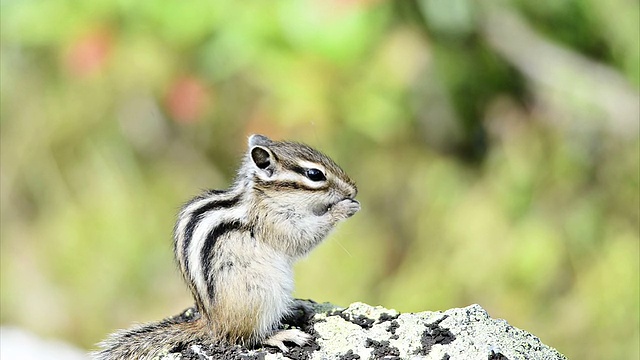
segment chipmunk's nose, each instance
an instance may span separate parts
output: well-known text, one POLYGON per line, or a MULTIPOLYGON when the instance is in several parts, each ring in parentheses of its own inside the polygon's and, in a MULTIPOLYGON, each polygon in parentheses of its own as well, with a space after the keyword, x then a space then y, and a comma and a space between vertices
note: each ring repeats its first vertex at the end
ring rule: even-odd
POLYGON ((357 195, 358 191, 357 188, 354 187, 350 194, 349 193, 349 198, 354 199, 357 195))

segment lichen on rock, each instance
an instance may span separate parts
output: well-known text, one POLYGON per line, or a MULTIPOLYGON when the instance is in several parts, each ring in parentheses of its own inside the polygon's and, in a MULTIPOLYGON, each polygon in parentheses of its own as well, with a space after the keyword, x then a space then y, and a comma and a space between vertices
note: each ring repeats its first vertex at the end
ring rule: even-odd
POLYGON ((314 342, 301 347, 292 345, 287 353, 269 347, 249 349, 240 346, 188 344, 165 356, 160 360, 180 360, 205 359, 228 360, 235 359, 276 360, 280 359, 303 360, 356 360, 385 359, 389 360, 404 359, 464 360, 468 359, 509 360, 524 359, 559 360, 567 359, 556 350, 543 344, 536 336, 508 324, 505 320, 492 319, 480 305, 472 305, 465 308, 456 308, 440 312, 401 313, 378 306, 374 307, 363 303, 354 303, 346 308, 307 301, 307 305, 314 311, 309 317, 294 319, 283 326, 297 326, 314 337, 314 342))

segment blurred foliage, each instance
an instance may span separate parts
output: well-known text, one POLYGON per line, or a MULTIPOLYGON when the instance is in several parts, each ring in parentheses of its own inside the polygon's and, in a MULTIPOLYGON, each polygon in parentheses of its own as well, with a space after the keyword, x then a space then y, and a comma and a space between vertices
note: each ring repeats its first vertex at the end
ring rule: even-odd
POLYGON ((6 0, 1 2, 1 291, 2 324, 17 324, 44 335, 59 337, 88 348, 116 328, 177 313, 192 302, 171 259, 171 233, 177 208, 201 189, 228 187, 250 132, 303 141, 327 151, 358 182, 363 209, 297 268, 297 296, 341 304, 362 301, 408 311, 434 310, 479 303, 495 317, 505 318, 575 359, 630 359, 639 357, 639 192, 638 89, 640 78, 639 4, 632 1, 565 0, 479 2, 467 0, 222 2, 218 1, 6 0))

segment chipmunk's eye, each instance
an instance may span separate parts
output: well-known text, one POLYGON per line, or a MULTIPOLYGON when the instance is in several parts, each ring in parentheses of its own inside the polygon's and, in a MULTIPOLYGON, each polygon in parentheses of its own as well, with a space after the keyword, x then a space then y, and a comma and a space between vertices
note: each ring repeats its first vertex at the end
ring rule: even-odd
POLYGON ((326 178, 322 171, 319 170, 314 168, 312 168, 306 170, 306 175, 310 180, 315 181, 322 181, 326 180, 326 178))

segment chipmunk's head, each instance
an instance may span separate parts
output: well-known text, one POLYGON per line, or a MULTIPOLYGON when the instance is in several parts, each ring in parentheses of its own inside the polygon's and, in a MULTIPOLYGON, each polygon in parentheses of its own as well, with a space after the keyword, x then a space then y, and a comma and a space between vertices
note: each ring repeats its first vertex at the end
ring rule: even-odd
MULTIPOLYGON (((306 145, 300 143, 284 141, 274 141, 262 135, 253 135, 249 137, 247 161, 255 188, 263 191, 271 197, 291 196, 297 202, 303 201, 309 205, 320 202, 329 207, 333 203, 347 198, 352 199, 357 195, 356 185, 338 165, 326 155, 306 145)), ((318 213, 323 209, 313 209, 318 213)))
POLYGON ((285 224, 289 227, 286 231, 302 234, 301 237, 311 237, 318 243, 338 221, 349 217, 359 210, 359 203, 353 199, 357 193, 356 185, 336 163, 324 154, 304 144, 285 141, 274 141, 262 135, 252 135, 248 142, 248 151, 241 171, 243 178, 250 179, 258 206, 268 209, 269 222, 285 224))

